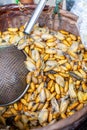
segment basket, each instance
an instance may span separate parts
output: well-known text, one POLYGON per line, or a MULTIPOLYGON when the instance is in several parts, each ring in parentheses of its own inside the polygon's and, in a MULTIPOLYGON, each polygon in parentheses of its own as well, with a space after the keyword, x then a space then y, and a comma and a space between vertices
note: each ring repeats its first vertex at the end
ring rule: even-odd
MULTIPOLYGON (((13 4, 15 5, 11 5, 1 6, 0 9, 0 31, 4 31, 7 30, 8 27, 18 27, 18 28, 22 25, 24 25, 31 16, 33 12, 36 7, 36 5, 27 5, 29 4, 24 5, 21 9, 18 5, 13 4)), ((73 14, 69 13, 71 12, 65 11, 60 9, 60 20, 58 20, 58 16, 57 13, 54 17, 54 21, 52 18, 53 7, 50 7, 46 6, 39 19, 38 20, 39 24, 41 25, 45 25, 52 29, 56 30, 61 29, 65 30, 74 34, 78 36, 79 35, 78 31, 76 27, 76 22, 78 18, 78 17, 73 14), (61 19, 61 23, 60 21, 61 19)), ((63 119, 51 125, 46 126, 46 127, 34 129, 32 130, 47 130, 45 129, 52 130, 72 130, 78 127, 80 123, 84 121, 87 117, 87 107, 86 105, 83 109, 77 112, 73 115, 67 118, 68 119, 63 119)))

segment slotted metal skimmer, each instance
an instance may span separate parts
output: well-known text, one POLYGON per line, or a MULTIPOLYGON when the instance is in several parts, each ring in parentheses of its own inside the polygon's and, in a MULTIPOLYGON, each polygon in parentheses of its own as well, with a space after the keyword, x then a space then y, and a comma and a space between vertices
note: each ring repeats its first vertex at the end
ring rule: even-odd
POLYGON ((25 54, 21 51, 19 51, 15 46, 12 46, 8 47, 0 48, 0 106, 8 105, 12 103, 13 103, 21 98, 27 90, 28 88, 27 84, 26 83, 26 76, 28 72, 28 71, 25 66, 24 63, 24 62, 26 58, 25 54))
MULTIPOLYGON (((24 62, 26 58, 23 52, 19 50, 14 46, 12 46, 8 47, 0 48, 0 106, 8 105, 13 103, 19 100, 24 94, 28 88, 28 85, 26 83, 26 76, 28 72, 28 71, 25 66, 24 63, 24 62)), ((25 34, 30 34, 31 31, 33 27, 41 13, 47 1, 48 0, 41 0, 38 5, 33 14, 24 31, 25 34)))

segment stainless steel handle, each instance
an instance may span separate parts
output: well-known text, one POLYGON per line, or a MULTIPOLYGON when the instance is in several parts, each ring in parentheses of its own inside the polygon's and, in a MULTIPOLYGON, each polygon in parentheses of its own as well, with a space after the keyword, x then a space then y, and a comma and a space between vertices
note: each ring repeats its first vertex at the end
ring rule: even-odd
POLYGON ((24 33, 29 34, 30 34, 33 28, 33 27, 37 21, 42 11, 46 4, 46 2, 49 0, 40 0, 31 18, 28 22, 28 23, 25 28, 24 31, 24 33))

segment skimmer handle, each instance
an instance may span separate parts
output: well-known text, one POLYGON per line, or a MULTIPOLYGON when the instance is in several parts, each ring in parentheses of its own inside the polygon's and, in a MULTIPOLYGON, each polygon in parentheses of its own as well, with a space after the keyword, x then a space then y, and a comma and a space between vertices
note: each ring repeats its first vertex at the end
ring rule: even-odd
POLYGON ((42 11, 46 4, 46 2, 49 0, 40 0, 31 18, 28 22, 25 28, 24 33, 29 34, 31 33, 33 27, 37 21, 42 11))

